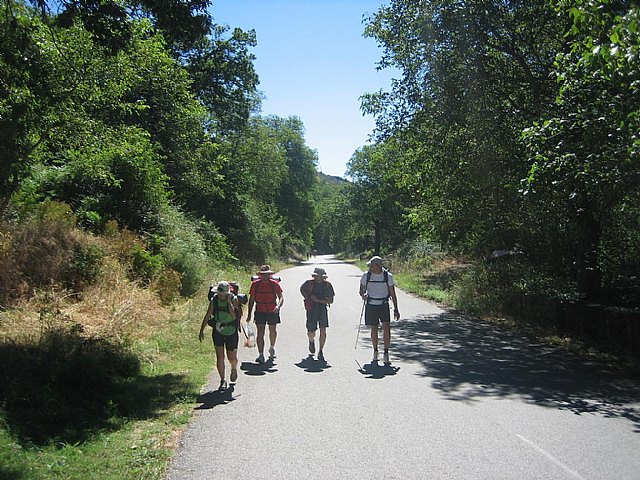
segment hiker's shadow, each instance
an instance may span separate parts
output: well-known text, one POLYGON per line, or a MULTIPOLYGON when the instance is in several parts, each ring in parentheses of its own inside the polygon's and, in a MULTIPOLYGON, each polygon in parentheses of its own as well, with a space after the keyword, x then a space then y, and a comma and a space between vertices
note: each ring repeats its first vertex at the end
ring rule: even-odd
POLYGON ((377 379, 381 379, 387 376, 391 376, 395 375, 399 371, 400 367, 394 366, 390 364, 384 363, 380 363, 377 361, 373 361, 363 365, 359 370, 360 373, 366 376, 366 378, 377 379))
POLYGON ((277 365, 272 358, 268 358, 265 362, 260 364, 252 362, 242 362, 242 363, 239 369, 249 376, 262 376, 268 373, 273 373, 278 371, 278 369, 274 367, 277 365))
POLYGON ((235 400, 233 396, 234 386, 232 383, 229 387, 223 390, 214 390, 201 394, 197 398, 197 402, 202 404, 194 408, 197 410, 211 409, 219 405, 225 405, 235 400))
POLYGON ((306 372, 313 373, 318 373, 332 367, 325 360, 319 360, 315 359, 312 355, 309 355, 301 360, 301 361, 295 364, 298 367, 302 369, 306 372))

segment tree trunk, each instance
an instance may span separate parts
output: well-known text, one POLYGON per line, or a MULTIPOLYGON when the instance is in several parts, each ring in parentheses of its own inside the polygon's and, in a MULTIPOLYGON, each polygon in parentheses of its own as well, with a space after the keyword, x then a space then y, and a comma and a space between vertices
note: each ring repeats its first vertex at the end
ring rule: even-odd
POLYGON ((594 215, 593 210, 588 201, 584 201, 577 215, 577 234, 576 277, 578 294, 586 300, 595 301, 599 299, 601 287, 601 273, 598 264, 598 254, 597 252, 601 236, 601 227, 594 215))
POLYGON ((380 221, 376 221, 374 227, 374 255, 380 255, 381 245, 381 223, 380 221))

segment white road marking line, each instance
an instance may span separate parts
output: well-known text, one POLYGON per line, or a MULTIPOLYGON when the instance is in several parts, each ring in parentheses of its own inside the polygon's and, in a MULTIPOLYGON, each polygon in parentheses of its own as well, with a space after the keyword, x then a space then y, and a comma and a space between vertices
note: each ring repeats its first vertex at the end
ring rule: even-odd
POLYGON ((574 470, 546 451, 534 443, 522 436, 518 434, 515 435, 534 449, 550 460, 558 466, 576 478, 580 480, 587 480, 587 479, 574 470))

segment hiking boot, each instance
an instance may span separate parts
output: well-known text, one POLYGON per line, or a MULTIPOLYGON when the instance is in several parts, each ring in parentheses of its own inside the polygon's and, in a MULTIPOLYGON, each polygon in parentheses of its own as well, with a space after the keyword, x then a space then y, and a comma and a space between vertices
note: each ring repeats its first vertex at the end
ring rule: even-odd
POLYGON ((262 364, 265 363, 265 358, 263 354, 261 352, 260 354, 257 358, 256 361, 258 364, 262 364))
POLYGON ((383 355, 383 360, 385 364, 390 364, 389 352, 387 351, 385 351, 383 355))
POLYGON ((274 358, 275 356, 275 349, 272 345, 269 349, 269 356, 270 358, 274 358))
POLYGON ((236 367, 231 369, 230 380, 231 382, 235 382, 237 379, 238 375, 236 367))
POLYGON ((309 351, 312 355, 316 353, 315 344, 314 342, 309 342, 309 351))
POLYGON ((378 350, 374 350, 373 352, 373 356, 372 361, 373 361, 377 362, 379 359, 379 354, 378 350))
POLYGON ((222 391, 227 389, 227 383, 224 379, 222 380, 221 381, 218 390, 222 391))

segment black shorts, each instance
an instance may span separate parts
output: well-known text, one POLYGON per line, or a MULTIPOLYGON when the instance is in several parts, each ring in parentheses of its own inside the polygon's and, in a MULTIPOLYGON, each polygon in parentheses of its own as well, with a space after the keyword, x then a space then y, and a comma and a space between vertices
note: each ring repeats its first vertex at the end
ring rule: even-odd
POLYGON ((239 335, 237 331, 231 335, 223 335, 214 329, 213 332, 213 342, 216 347, 221 347, 225 346, 227 351, 232 351, 237 350, 239 341, 239 335))
POLYGON ((260 312, 256 311, 254 314, 254 320, 257 325, 267 325, 265 324, 274 325, 281 323, 279 313, 267 312, 260 312))
POLYGON ((367 304, 365 310, 365 325, 370 326, 378 326, 379 322, 386 323, 390 322, 390 314, 389 303, 385 303, 382 305, 375 305, 367 304))
POLYGON ((329 327, 328 314, 327 308, 319 307, 315 307, 310 310, 306 311, 306 327, 308 332, 314 332, 319 328, 325 328, 329 327))

